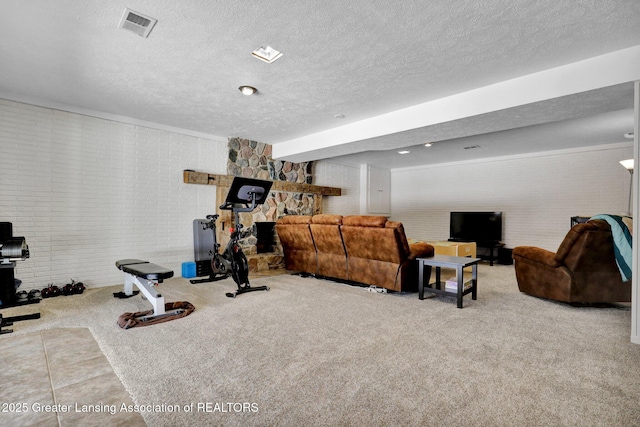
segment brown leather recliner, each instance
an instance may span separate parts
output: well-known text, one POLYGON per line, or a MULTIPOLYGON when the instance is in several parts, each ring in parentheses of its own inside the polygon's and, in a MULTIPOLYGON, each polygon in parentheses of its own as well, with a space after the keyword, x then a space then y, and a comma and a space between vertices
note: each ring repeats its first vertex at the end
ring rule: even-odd
POLYGON ((570 303, 598 303, 627 302, 631 301, 631 280, 623 282, 615 260, 613 238, 609 224, 602 220, 591 220, 585 223, 575 225, 567 234, 556 253, 532 246, 520 246, 513 249, 516 277, 520 291, 533 296, 570 303))
POLYGON ((343 216, 339 215, 319 214, 313 216, 310 227, 316 248, 317 256, 317 275, 339 279, 348 280, 347 263, 347 258, 340 228, 343 216))
POLYGON ((279 237, 284 253, 285 268, 289 270, 313 274, 317 273, 317 259, 315 245, 310 230, 311 216, 297 215, 288 215, 277 220, 276 225, 276 231, 279 237))
POLYGON ((416 258, 434 256, 434 247, 424 242, 414 244, 410 246, 407 241, 402 223, 388 220, 383 216, 343 216, 341 229, 347 256, 349 280, 362 283, 381 287, 396 291, 416 291, 418 271, 416 258))

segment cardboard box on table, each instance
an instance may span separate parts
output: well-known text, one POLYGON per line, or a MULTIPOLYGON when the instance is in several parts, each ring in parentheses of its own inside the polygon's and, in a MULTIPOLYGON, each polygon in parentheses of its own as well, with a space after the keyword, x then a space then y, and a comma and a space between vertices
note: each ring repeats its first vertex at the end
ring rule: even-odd
POLYGON ((434 246, 435 254, 450 256, 467 257, 476 258, 476 242, 462 242, 440 241, 436 241, 434 242, 427 242, 433 246, 434 246))

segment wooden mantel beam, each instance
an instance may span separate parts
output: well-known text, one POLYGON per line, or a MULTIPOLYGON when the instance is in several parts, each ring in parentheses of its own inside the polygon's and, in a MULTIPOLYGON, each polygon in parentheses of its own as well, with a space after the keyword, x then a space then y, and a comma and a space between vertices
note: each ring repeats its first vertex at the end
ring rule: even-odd
MULTIPOLYGON (((284 181, 273 181, 271 191, 311 194, 318 194, 324 196, 341 196, 341 188, 312 185, 312 184, 290 182, 284 181)), ((214 185, 224 187, 230 187, 234 177, 235 176, 229 175, 209 174, 204 172, 198 172, 191 170, 183 170, 183 182, 189 184, 214 185)))

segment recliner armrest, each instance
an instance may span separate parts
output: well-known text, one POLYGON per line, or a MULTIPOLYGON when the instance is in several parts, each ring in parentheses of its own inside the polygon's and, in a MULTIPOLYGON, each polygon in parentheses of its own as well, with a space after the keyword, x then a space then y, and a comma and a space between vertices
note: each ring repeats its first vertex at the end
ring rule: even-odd
POLYGON ((413 260, 417 258, 422 258, 434 256, 435 250, 433 246, 425 242, 417 242, 415 243, 409 244, 410 251, 409 260, 413 260))
POLYGON ((528 260, 546 265, 550 267, 558 267, 562 265, 557 259, 555 253, 541 248, 530 246, 518 246, 513 249, 513 258, 515 259, 518 257, 528 260))

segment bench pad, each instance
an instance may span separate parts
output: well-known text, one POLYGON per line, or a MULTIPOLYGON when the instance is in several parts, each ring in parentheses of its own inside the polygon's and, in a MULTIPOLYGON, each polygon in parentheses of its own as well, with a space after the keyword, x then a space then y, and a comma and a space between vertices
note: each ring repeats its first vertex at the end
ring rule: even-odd
POLYGON ((174 273, 172 270, 142 260, 130 259, 116 261, 116 267, 126 273, 127 273, 149 280, 161 280, 173 277, 174 273))

